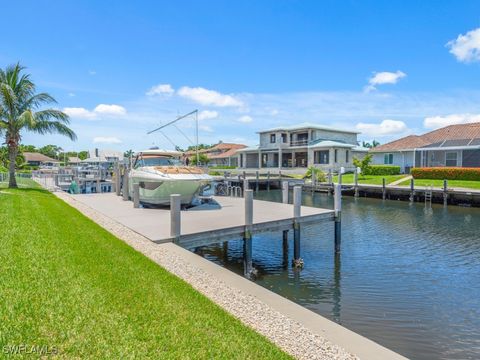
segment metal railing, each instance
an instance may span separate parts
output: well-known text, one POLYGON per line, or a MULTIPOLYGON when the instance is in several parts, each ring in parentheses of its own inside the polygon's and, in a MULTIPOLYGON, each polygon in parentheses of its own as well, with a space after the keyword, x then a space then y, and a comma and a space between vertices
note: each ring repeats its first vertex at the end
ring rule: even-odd
MULTIPOLYGON (((32 174, 26 173, 17 173, 15 177, 16 179, 17 185, 21 187, 27 187, 31 186, 32 174)), ((8 185, 10 177, 9 173, 0 173, 0 184, 4 184, 8 185)))

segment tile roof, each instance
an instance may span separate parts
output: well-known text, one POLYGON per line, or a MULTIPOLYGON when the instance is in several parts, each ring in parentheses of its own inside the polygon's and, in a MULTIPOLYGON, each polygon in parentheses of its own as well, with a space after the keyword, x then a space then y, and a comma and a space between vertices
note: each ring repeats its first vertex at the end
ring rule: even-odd
POLYGON ((402 150, 414 150, 412 149, 432 146, 441 147, 458 145, 467 146, 479 143, 480 139, 480 122, 475 123, 452 125, 441 128, 427 133, 423 135, 412 135, 378 146, 370 151, 374 152, 397 151, 402 150))
POLYGON ((47 156, 40 153, 32 152, 23 152, 22 154, 24 157, 26 162, 32 162, 30 161, 37 162, 60 162, 47 156))

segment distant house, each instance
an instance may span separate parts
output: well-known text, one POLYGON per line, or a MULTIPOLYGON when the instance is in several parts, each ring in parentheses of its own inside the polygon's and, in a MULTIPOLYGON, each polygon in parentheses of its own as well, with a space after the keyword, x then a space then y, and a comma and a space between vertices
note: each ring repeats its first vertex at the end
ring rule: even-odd
POLYGON ((25 159, 25 162, 30 166, 49 166, 47 167, 57 166, 61 162, 57 160, 49 157, 40 153, 34 152, 23 152, 22 154, 25 159))
POLYGON ((100 165, 107 169, 113 166, 117 162, 124 160, 123 152, 119 151, 111 150, 101 150, 97 148, 96 149, 90 150, 87 158, 81 161, 82 164, 91 165, 95 166, 100 165))
MULTIPOLYGON (((238 155, 236 151, 247 147, 244 144, 226 143, 221 142, 216 145, 209 148, 200 150, 199 153, 203 153, 208 157, 210 166, 238 166, 238 155)), ((186 153, 190 157, 195 156, 195 151, 190 151, 186 153)))
POLYGON ((78 157, 68 157, 68 164, 71 165, 78 165, 80 164, 82 160, 78 157))
POLYGON ((376 147, 370 150, 373 155, 373 164, 399 165, 403 173, 409 173, 412 167, 480 167, 480 123, 471 123, 469 124, 452 125, 432 131, 422 135, 411 135, 376 147))
POLYGON ((342 166, 347 170, 354 170, 353 157, 362 158, 369 150, 359 146, 357 138, 358 132, 349 130, 334 128, 317 124, 304 123, 296 126, 281 127, 259 131, 259 146, 246 148, 238 150, 240 168, 262 168, 295 169, 313 166, 326 170, 339 170, 342 166))

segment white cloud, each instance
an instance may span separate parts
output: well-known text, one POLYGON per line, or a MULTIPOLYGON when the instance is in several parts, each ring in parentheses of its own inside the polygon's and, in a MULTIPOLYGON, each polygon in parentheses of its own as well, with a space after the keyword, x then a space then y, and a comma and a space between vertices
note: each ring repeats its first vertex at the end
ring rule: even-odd
POLYGON ((203 111, 202 111, 198 114, 198 118, 199 120, 203 120, 217 118, 219 114, 217 111, 205 110, 203 111))
POLYGON ((95 137, 93 140, 94 143, 111 144, 119 144, 123 142, 119 139, 120 138, 115 137, 95 137))
POLYGON ((99 114, 108 115, 125 115, 127 110, 123 107, 119 105, 111 104, 100 104, 95 107, 94 112, 99 114))
POLYGON ((376 86, 378 85, 387 84, 395 84, 402 78, 406 77, 405 73, 401 71, 397 71, 395 72, 380 72, 374 73, 374 74, 369 80, 369 84, 365 87, 365 91, 368 92, 374 90, 376 90, 376 86))
POLYGON ((82 107, 66 107, 62 109, 66 114, 73 118, 83 119, 87 119, 91 120, 96 118, 97 114, 82 107))
POLYGON ((244 104, 238 99, 231 95, 223 94, 213 90, 210 90, 200 87, 193 88, 185 86, 178 90, 178 95, 189 99, 193 101, 202 105, 208 106, 229 107, 240 107, 244 104))
POLYGON ((461 124, 476 122, 480 122, 480 114, 471 114, 468 113, 464 114, 452 114, 444 116, 440 116, 426 117, 424 120, 424 127, 428 129, 435 129, 443 127, 450 125, 461 124))
POLYGON ((211 133, 214 132, 213 128, 209 127, 211 126, 202 125, 200 127, 199 125, 199 130, 203 130, 202 131, 211 133))
POLYGON ((463 62, 467 62, 480 61, 480 28, 478 28, 468 32, 464 35, 460 34, 457 39, 449 41, 446 45, 450 50, 450 53, 456 57, 458 61, 463 62))
POLYGON ((237 121, 244 123, 250 123, 254 120, 253 119, 251 116, 245 115, 237 119, 237 121))
POLYGON ((71 92, 67 94, 69 95, 67 96, 71 97, 75 97, 76 95, 76 94, 71 92))
POLYGON ((155 86, 154 86, 148 91, 146 93, 147 96, 164 95, 172 95, 174 92, 174 90, 170 84, 159 84, 155 86))
POLYGON ((64 112, 72 118, 81 119, 93 120, 97 119, 99 115, 103 115, 122 116, 126 114, 126 110, 123 106, 113 104, 109 105, 105 104, 100 104, 95 107, 93 111, 87 109, 82 107, 67 107, 63 108, 63 112, 64 112))
POLYGON ((407 125, 402 121, 386 119, 379 123, 358 123, 355 128, 364 135, 376 136, 377 137, 395 135, 399 135, 406 132, 408 129, 407 125))
POLYGON ((88 71, 89 75, 92 75, 90 76, 96 75, 96 71, 94 70, 90 70, 88 71))

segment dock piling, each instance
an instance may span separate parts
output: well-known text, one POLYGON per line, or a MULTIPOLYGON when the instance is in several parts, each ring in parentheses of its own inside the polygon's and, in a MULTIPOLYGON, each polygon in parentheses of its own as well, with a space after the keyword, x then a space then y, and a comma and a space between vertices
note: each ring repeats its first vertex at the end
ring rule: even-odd
POLYGON ((172 238, 178 239, 181 234, 181 194, 170 194, 170 222, 171 227, 170 234, 172 238))
POLYGON ((140 207, 139 190, 139 183, 135 183, 134 185, 133 183, 133 204, 134 208, 138 208, 140 207))
POLYGON ((335 222, 334 234, 335 240, 335 253, 339 253, 341 248, 341 212, 342 208, 341 197, 342 199, 341 190, 341 186, 342 185, 339 184, 335 185, 334 200, 335 222))
POLYGON ((414 201, 415 193, 414 180, 413 176, 410 180, 410 199, 409 199, 412 204, 414 201))
POLYGON ((259 172, 257 169, 256 174, 256 184, 255 191, 258 192, 259 190, 259 172))
POLYGON ((354 172, 354 197, 358 197, 359 196, 358 185, 358 170, 359 168, 357 167, 354 172))
POLYGON ((382 178, 382 199, 385 200, 386 198, 386 179, 384 178, 382 178))
POLYGON ((282 243, 283 255, 283 261, 284 267, 288 267, 288 230, 283 230, 283 236, 282 240, 283 244, 282 243))
POLYGON ((267 174, 267 191, 270 191, 270 171, 268 171, 267 174))
POLYGON ((120 165, 118 162, 115 167, 115 187, 116 195, 119 196, 120 196, 121 190, 121 170, 120 165))
POLYGON ((289 196, 289 186, 288 181, 283 181, 282 184, 282 201, 284 204, 288 204, 289 196))
POLYGON ((300 256, 300 244, 301 236, 299 219, 301 215, 302 190, 302 186, 294 186, 293 193, 294 215, 294 247, 293 268, 303 268, 304 264, 303 260, 300 256))
POLYGON ((249 188, 249 181, 245 178, 244 178, 243 183, 243 187, 244 197, 246 192, 249 188))
POLYGON ((248 278, 252 278, 254 275, 253 263, 252 258, 252 236, 251 229, 253 222, 253 190, 249 189, 244 191, 245 217, 245 229, 243 238, 244 242, 244 275, 248 278))
POLYGON ((443 182, 443 205, 446 206, 448 205, 448 181, 446 178, 443 182))
POLYGON ((129 200, 129 193, 128 174, 129 172, 127 168, 125 168, 123 178, 122 194, 124 202, 129 200))

